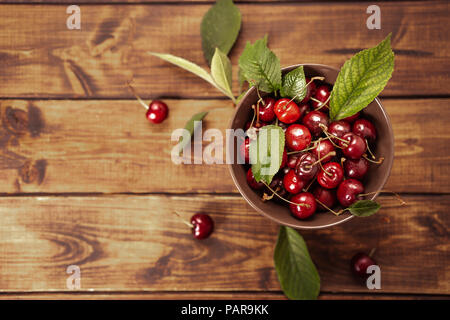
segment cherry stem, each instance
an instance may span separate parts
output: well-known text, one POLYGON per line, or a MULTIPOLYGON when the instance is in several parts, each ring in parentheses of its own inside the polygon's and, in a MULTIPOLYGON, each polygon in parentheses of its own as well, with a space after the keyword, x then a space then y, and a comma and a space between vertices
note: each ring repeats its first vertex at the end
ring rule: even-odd
POLYGON ((376 250, 376 248, 372 248, 369 254, 367 255, 372 258, 372 257, 374 254, 376 250))
POLYGON ((265 181, 262 181, 263 184, 274 194, 279 198, 283 200, 288 203, 299 206, 304 206, 308 208, 311 206, 309 204, 305 204, 295 203, 288 200, 284 198, 277 193, 271 188, 270 187, 265 181))
POLYGON ((189 222, 183 219, 179 213, 177 212, 173 212, 182 222, 191 228, 194 228, 194 226, 189 222))
POLYGON ((259 105, 260 101, 259 99, 256 105, 256 123, 259 124, 259 105))
POLYGON ((317 199, 315 199, 317 203, 318 203, 323 206, 323 207, 337 216, 339 216, 343 212, 346 210, 341 210, 337 212, 336 212, 317 199))
POLYGON ((253 126, 253 125, 256 115, 255 105, 252 105, 252 108, 254 111, 253 117, 251 122, 249 128, 252 128, 253 126))
POLYGON ((371 156, 372 158, 372 159, 376 160, 376 158, 374 154, 373 154, 371 150, 368 142, 367 139, 365 139, 367 148, 367 150, 371 156))
POLYGON ((287 155, 298 154, 296 153, 301 153, 314 149, 316 146, 317 141, 314 141, 312 146, 298 151, 295 151, 287 152, 287 155))
POLYGON ((149 109, 149 107, 137 94, 135 90, 131 85, 130 82, 127 82, 127 85, 130 89, 135 97, 142 106, 147 110, 149 109))
POLYGON ((341 158, 341 162, 340 160, 341 164, 341 167, 344 167, 344 163, 346 160, 346 158, 342 157, 341 158))
POLYGON ((325 170, 321 162, 319 160, 319 165, 324 172, 329 176, 332 177, 332 173, 329 172, 325 170))
POLYGON ((310 169, 315 165, 321 162, 321 161, 329 156, 335 156, 336 154, 336 152, 335 151, 331 151, 324 156, 313 163, 309 165, 305 166, 305 168, 310 169))
POLYGON ((386 190, 379 190, 381 191, 376 191, 372 192, 359 194, 358 197, 362 197, 375 194, 378 193, 384 193, 393 194, 397 199, 400 203, 400 206, 403 206, 407 204, 400 196, 398 193, 392 191, 386 190))
POLYGON ((384 157, 381 157, 377 160, 373 160, 369 158, 365 153, 363 156, 363 158, 364 158, 368 161, 376 164, 380 164, 384 161, 384 157))
POLYGON ((319 103, 319 107, 318 107, 314 110, 317 111, 324 107, 325 106, 329 109, 330 109, 328 105, 326 104, 329 102, 331 95, 330 95, 325 102, 322 103, 321 101, 313 97, 311 97, 311 101, 312 100, 318 103, 319 103))
POLYGON ((319 126, 323 131, 327 137, 333 144, 334 145, 339 148, 343 149, 344 148, 334 143, 333 139, 339 140, 339 141, 343 142, 344 146, 344 147, 348 147, 348 141, 336 136, 329 133, 328 130, 328 129, 324 124, 320 123, 319 126))

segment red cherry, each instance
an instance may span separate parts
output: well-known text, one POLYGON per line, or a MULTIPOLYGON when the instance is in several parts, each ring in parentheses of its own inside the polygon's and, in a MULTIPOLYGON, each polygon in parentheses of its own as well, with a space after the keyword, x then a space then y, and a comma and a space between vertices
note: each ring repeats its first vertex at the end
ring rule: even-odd
POLYGON ((320 125, 324 125, 326 128, 328 125, 328 116, 324 113, 320 111, 312 111, 307 114, 306 114, 302 120, 302 124, 306 126, 314 136, 318 136, 322 134, 323 130, 320 125))
POLYGON ((326 155, 333 151, 335 151, 335 148, 333 144, 328 140, 321 140, 317 142, 316 147, 311 150, 311 151, 318 159, 322 159, 321 162, 323 164, 330 161, 333 157, 333 155, 330 155, 326 156, 326 155))
POLYGON ((334 207, 336 203, 336 195, 334 190, 326 189, 320 186, 318 186, 314 189, 313 193, 314 197, 319 201, 321 201, 317 205, 319 211, 324 211, 328 210, 327 208, 323 207, 320 203, 322 203, 330 209, 334 207))
POLYGON ((214 227, 214 223, 212 219, 209 215, 205 214, 196 214, 191 217, 191 224, 193 225, 193 229, 192 229, 194 237, 197 239, 204 239, 210 236, 210 235, 213 231, 214 227))
POLYGON ((262 121, 266 122, 270 122, 274 120, 275 119, 274 106, 276 102, 276 100, 272 98, 268 97, 267 97, 262 101, 265 103, 260 103, 259 106, 259 119, 262 121))
POLYGON ((296 166, 297 161, 300 156, 300 154, 293 154, 288 156, 287 165, 289 168, 294 169, 296 166))
POLYGON ((309 131, 305 126, 298 124, 294 124, 289 126, 285 133, 285 137, 287 146, 290 150, 297 151, 301 151, 309 145, 311 141, 311 135, 309 131))
POLYGON ((294 170, 291 169, 288 173, 284 176, 283 183, 285 190, 292 194, 296 194, 300 192, 303 188, 305 184, 305 182, 300 179, 296 174, 294 170))
POLYGON ((298 120, 301 116, 299 108, 295 102, 293 101, 290 102, 290 99, 284 98, 283 99, 279 99, 275 104, 274 109, 275 114, 279 120, 285 123, 289 124, 293 123, 298 120))
POLYGON ((301 154, 297 161, 295 169, 296 173, 302 180, 307 181, 311 180, 315 176, 318 171, 319 167, 318 169, 317 159, 315 155, 309 152, 306 152, 301 154))
POLYGON ((281 172, 284 176, 285 175, 290 171, 290 168, 286 166, 286 167, 281 168, 281 172))
POLYGON ((350 159, 346 159, 346 161, 344 161, 344 169, 345 175, 349 178, 357 179, 358 180, 363 180, 365 176, 368 171, 369 166, 369 162, 365 159, 361 158, 356 160, 350 159))
POLYGON ((302 104, 304 103, 298 105, 300 111, 301 117, 300 116, 299 120, 310 112, 310 107, 308 103, 306 103, 302 104))
POLYGON ((357 197, 360 193, 364 192, 364 188, 363 184, 359 181, 354 179, 347 179, 342 182, 339 186, 337 190, 337 198, 341 205, 345 207, 347 207, 354 203, 357 199, 357 197))
POLYGON ((163 102, 158 100, 153 100, 150 104, 148 109, 146 113, 146 116, 148 120, 156 124, 160 123, 164 120, 165 120, 168 114, 168 109, 167 105, 163 102))
POLYGON ((355 254, 351 260, 351 265, 350 263, 351 271, 357 276, 363 278, 367 278, 368 276, 367 271, 368 267, 372 265, 376 265, 376 261, 368 255, 362 252, 358 252, 360 253, 355 254))
MULTIPOLYGON (((351 125, 347 122, 343 120, 338 120, 340 121, 335 121, 331 123, 328 127, 328 131, 330 134, 340 138, 345 134, 351 132, 351 125)), ((333 139, 337 144, 338 140, 339 139, 333 139)))
POLYGON ((246 137, 244 141, 240 144, 240 153, 241 159, 242 159, 246 162, 244 163, 249 163, 249 151, 250 141, 248 137, 246 137))
MULTIPOLYGON (((279 195, 279 196, 284 197, 287 195, 287 192, 284 187, 283 182, 283 178, 281 174, 276 174, 269 185, 269 187, 279 195)), ((282 201, 279 197, 275 196, 272 198, 274 199, 281 202, 282 201)), ((266 187, 267 191, 267 192, 270 196, 272 193, 272 191, 266 187)))
POLYGON ((282 156, 282 161, 280 167, 281 168, 285 167, 287 163, 288 159, 287 152, 285 148, 282 156))
POLYGON ((248 185, 253 189, 258 190, 264 188, 264 184, 262 182, 258 182, 256 181, 252 172, 251 168, 249 168, 248 172, 247 170, 247 175, 246 177, 248 185))
POLYGON ((293 196, 290 201, 297 204, 304 204, 307 206, 299 205, 295 205, 291 203, 289 206, 290 210, 294 217, 301 219, 305 219, 313 215, 316 210, 317 206, 314 196, 308 192, 304 192, 293 196))
POLYGON ((366 139, 371 142, 373 142, 376 140, 377 134, 375 126, 369 120, 363 119, 359 119, 354 122, 352 129, 352 132, 364 139, 366 139))
POLYGON ((316 90, 316 85, 314 81, 313 80, 310 84, 311 79, 307 77, 305 79, 307 85, 307 90, 306 94, 304 98, 301 102, 302 104, 307 103, 310 99, 313 94, 314 96, 314 94, 316 90), (309 82, 309 86, 308 84, 309 82))
POLYGON ((329 162, 328 164, 327 162, 319 172, 317 176, 317 180, 320 185, 325 188, 329 189, 333 189, 337 187, 341 182, 344 176, 343 170, 339 163, 335 162, 329 162))
POLYGON ((359 118, 360 114, 360 112, 357 112, 357 113, 351 116, 347 117, 343 119, 341 119, 349 123, 353 123, 355 120, 359 118))
POLYGON ((342 136, 342 139, 348 141, 346 142, 340 140, 339 145, 342 149, 342 151, 346 157, 353 159, 358 159, 362 157, 362 156, 366 151, 367 147, 366 143, 364 139, 351 132, 342 136))
MULTIPOLYGON (((328 99, 330 95, 330 90, 329 86, 324 84, 317 87, 316 91, 314 95, 314 98, 322 103, 325 103, 328 99)), ((322 105, 321 104, 315 101, 313 101, 312 104, 313 109, 316 109, 320 107, 322 105)))

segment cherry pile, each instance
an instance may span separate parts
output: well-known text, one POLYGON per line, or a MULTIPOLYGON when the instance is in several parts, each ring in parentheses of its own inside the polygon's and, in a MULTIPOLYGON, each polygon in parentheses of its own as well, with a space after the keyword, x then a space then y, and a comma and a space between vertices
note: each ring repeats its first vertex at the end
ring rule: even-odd
POLYGON ((323 82, 306 78, 307 94, 300 104, 291 99, 283 98, 277 100, 269 96, 259 100, 254 107, 255 117, 247 123, 245 130, 252 128, 256 131, 265 126, 271 124, 280 126, 285 132, 285 148, 280 169, 273 179, 269 186, 255 180, 249 162, 249 147, 251 136, 241 144, 240 152, 247 165, 247 181, 250 187, 263 193, 263 200, 275 200, 288 205, 293 216, 300 219, 305 219, 312 216, 317 211, 329 211, 339 214, 332 209, 339 204, 344 208, 349 206, 361 198, 364 191, 364 180, 369 168, 369 162, 377 163, 372 152, 377 136, 377 132, 373 123, 360 112, 350 117, 338 121, 330 122, 329 117, 328 101, 330 96, 331 86, 323 82))

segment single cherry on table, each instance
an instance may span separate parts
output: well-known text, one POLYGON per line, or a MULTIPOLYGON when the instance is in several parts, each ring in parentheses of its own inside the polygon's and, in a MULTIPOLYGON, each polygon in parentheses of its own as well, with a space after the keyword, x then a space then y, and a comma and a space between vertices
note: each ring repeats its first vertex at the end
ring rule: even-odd
POLYGON ((210 236, 210 235, 213 231, 214 227, 214 222, 210 216, 206 214, 203 214, 199 213, 192 216, 190 222, 193 226, 192 230, 193 234, 196 239, 204 239, 210 236))
POLYGON ((367 278, 368 276, 367 271, 368 267, 372 265, 376 265, 376 261, 369 255, 363 252, 357 252, 352 258, 350 263, 350 267, 353 274, 359 277, 363 278, 367 278))
POLYGON ((141 105, 147 110, 146 113, 146 117, 149 121, 153 123, 158 124, 165 120, 166 119, 168 114, 168 109, 169 111, 167 104, 159 100, 154 100, 148 105, 138 96, 135 90, 131 85, 129 82, 128 85, 133 94, 141 105))

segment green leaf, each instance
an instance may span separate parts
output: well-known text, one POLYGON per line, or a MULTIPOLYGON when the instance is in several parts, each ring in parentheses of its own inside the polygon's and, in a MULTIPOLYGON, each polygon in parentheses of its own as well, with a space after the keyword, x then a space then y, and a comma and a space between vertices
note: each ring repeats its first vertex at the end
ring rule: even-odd
POLYGON ((391 48, 391 34, 389 34, 382 42, 375 47, 361 51, 350 59, 346 61, 340 71, 331 93, 330 102, 330 116, 331 120, 339 120, 353 115, 367 106, 384 89, 393 72, 394 66, 394 54, 391 48))
POLYGON ((273 125, 269 125, 261 128, 259 131, 257 138, 250 143, 250 151, 249 149, 250 162, 252 165, 252 171, 256 181, 264 181, 268 184, 270 184, 274 176, 279 170, 281 165, 285 142, 285 135, 283 130, 281 127, 273 125))
POLYGON ((280 226, 279 232, 274 254, 274 261, 277 274, 282 290, 289 299, 302 300, 307 300, 316 299, 320 290, 320 278, 315 266, 311 259, 305 242, 300 234, 295 230, 289 227, 280 226))
POLYGON ((241 25, 241 14, 238 8, 234 4, 232 0, 218 0, 207 12, 204 16, 201 23, 201 27, 202 45, 204 56, 208 63, 208 65, 211 65, 213 56, 216 48, 219 48, 223 53, 227 55, 233 46, 238 36, 241 25))
POLYGON ((351 214, 352 214, 359 217, 365 217, 370 216, 377 212, 381 207, 377 202, 370 200, 360 200, 347 207, 351 214))
POLYGON ((221 87, 224 91, 228 93, 229 96, 233 96, 233 101, 235 102, 233 94, 231 89, 232 85, 232 70, 231 63, 227 55, 222 52, 217 47, 211 63, 211 74, 216 84, 221 87))
POLYGON ((207 112, 201 112, 192 116, 191 118, 186 124, 184 128, 185 129, 190 133, 190 138, 188 139, 184 139, 180 142, 179 147, 180 145, 180 154, 182 153, 184 148, 189 144, 196 128, 195 123, 196 121, 200 121, 209 113, 207 112))
POLYGON ((282 86, 280 92, 282 97, 296 98, 294 100, 297 102, 301 102, 307 94, 305 76, 303 66, 301 66, 291 71, 283 77, 282 86))
POLYGON ((189 61, 183 58, 179 57, 170 54, 166 54, 151 52, 147 52, 150 54, 159 58, 163 60, 171 63, 192 73, 198 76, 211 84, 228 97, 234 101, 236 100, 233 95, 226 91, 216 84, 212 77, 207 71, 196 64, 189 61))
POLYGON ((281 72, 280 61, 276 56, 267 46, 267 36, 263 37, 265 38, 257 40, 253 45, 248 41, 245 48, 239 59, 239 64, 241 76, 252 85, 257 85, 259 89, 265 92, 272 92, 281 88, 281 72))

